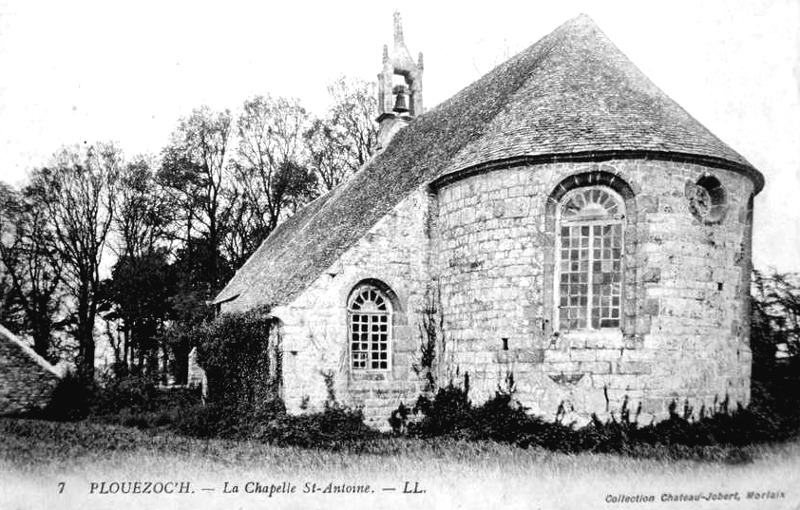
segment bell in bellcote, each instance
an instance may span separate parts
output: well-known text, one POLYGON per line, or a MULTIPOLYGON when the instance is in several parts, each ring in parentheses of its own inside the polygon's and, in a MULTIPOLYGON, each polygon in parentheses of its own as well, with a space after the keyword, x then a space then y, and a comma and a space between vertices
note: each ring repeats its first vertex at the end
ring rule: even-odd
POLYGON ((399 114, 405 113, 409 111, 407 100, 407 93, 405 85, 398 85, 393 88, 393 92, 395 95, 395 103, 393 111, 399 114))

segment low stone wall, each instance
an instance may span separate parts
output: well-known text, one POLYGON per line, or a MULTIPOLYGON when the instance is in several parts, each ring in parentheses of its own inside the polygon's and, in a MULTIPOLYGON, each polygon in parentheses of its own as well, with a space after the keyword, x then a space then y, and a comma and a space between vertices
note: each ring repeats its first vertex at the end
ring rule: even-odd
POLYGON ((60 380, 60 376, 54 367, 17 338, 13 333, 0 326, 0 414, 17 414, 46 406, 50 399, 53 391, 60 380))

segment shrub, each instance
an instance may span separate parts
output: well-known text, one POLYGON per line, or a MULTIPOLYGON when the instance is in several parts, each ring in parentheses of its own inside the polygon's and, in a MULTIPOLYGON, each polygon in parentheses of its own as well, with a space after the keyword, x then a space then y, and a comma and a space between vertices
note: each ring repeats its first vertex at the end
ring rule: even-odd
POLYGON ((341 449, 349 443, 363 440, 378 436, 380 434, 365 425, 363 421, 363 415, 361 411, 339 406, 327 406, 322 412, 302 415, 292 415, 284 414, 269 422, 262 428, 257 438, 281 445, 289 445, 305 447, 314 447, 330 449, 341 449))
POLYGON ((466 375, 463 389, 454 385, 452 381, 446 386, 438 390, 433 398, 424 395, 419 397, 413 409, 414 414, 423 416, 421 421, 407 424, 409 432, 418 436, 425 437, 456 434, 469 428, 471 405, 468 397, 469 379, 466 375))
POLYGON ((91 410, 93 415, 105 415, 116 414, 125 409, 139 411, 153 409, 158 396, 158 390, 156 384, 148 377, 137 375, 126 375, 118 377, 110 376, 101 379, 96 385, 92 393, 92 401, 91 410))
POLYGON ((227 314, 199 327, 195 331, 198 343, 198 363, 205 369, 209 387, 208 398, 210 404, 227 407, 236 415, 249 416, 263 407, 270 407, 272 401, 278 398, 278 390, 281 383, 280 376, 281 351, 277 336, 274 332, 275 320, 268 316, 268 307, 243 313, 227 314), (275 344, 270 346, 270 339, 275 344))
POLYGON ((407 431, 408 421, 412 411, 401 402, 398 408, 393 411, 392 412, 388 421, 393 432, 397 435, 404 435, 407 431))
POLYGON ((85 418, 89 412, 90 390, 85 387, 78 377, 70 372, 68 372, 57 384, 52 394, 50 401, 41 414, 43 418, 59 421, 73 421, 85 418))
MULTIPOLYGON (((392 414, 390 422, 394 431, 420 437, 453 436, 474 440, 490 440, 514 444, 524 448, 535 446, 566 453, 591 452, 650 456, 656 454, 680 458, 695 458, 742 462, 748 461, 750 455, 739 447, 758 442, 765 442, 787 437, 783 427, 758 413, 740 408, 734 411, 729 411, 727 398, 710 410, 701 409, 699 418, 693 418, 693 410, 686 402, 680 412, 678 402, 671 403, 669 418, 658 423, 638 426, 640 407, 632 413, 626 396, 619 412, 606 422, 594 414, 588 426, 577 428, 558 419, 550 421, 528 414, 526 409, 514 400, 513 381, 508 391, 498 390, 494 397, 478 407, 472 406, 466 391, 451 384, 439 390, 434 398, 420 397, 412 411, 402 404, 392 414)), ((555 418, 562 415, 561 406, 555 418)))
POLYGON ((175 431, 181 434, 205 439, 214 438, 242 438, 239 417, 227 406, 211 403, 213 404, 191 406, 185 409, 178 415, 172 425, 175 431))
POLYGON ((241 414, 231 407, 216 403, 203 406, 195 406, 178 415, 173 423, 174 430, 179 433, 202 438, 222 438, 242 440, 256 440, 281 445, 335 449, 341 448, 348 444, 379 436, 379 433, 366 426, 363 422, 363 416, 360 411, 341 406, 326 406, 322 412, 299 415, 288 415, 279 401, 274 401, 271 407, 267 406, 248 414, 241 414))

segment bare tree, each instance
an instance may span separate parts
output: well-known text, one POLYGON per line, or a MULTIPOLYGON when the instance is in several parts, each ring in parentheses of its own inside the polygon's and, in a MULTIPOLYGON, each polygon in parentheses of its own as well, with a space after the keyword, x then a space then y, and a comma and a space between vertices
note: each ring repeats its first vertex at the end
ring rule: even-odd
POLYGON ((114 196, 122 160, 121 152, 113 144, 98 144, 80 148, 67 148, 58 153, 52 166, 36 170, 31 174, 31 191, 43 205, 45 213, 53 229, 53 248, 61 261, 64 279, 74 303, 75 335, 78 344, 77 367, 79 376, 85 385, 93 381, 95 352, 94 327, 98 303, 98 290, 100 282, 100 268, 114 213, 114 196))
POLYGON ((61 303, 61 278, 57 256, 53 247, 53 235, 52 226, 41 203, 37 202, 25 189, 19 192, 0 182, 0 259, 10 282, 10 303, 7 303, 5 322, 19 333, 24 332, 30 333, 34 342, 33 347, 36 352, 47 359, 54 360, 54 354, 51 350, 53 333, 60 325, 57 321, 61 303), (15 309, 19 311, 19 320, 15 321, 7 315, 15 309), (8 322, 18 322, 15 328, 8 322))
POLYGON ((222 241, 222 249, 232 268, 241 267, 247 259, 258 247, 268 233, 265 220, 259 208, 248 200, 244 199, 242 194, 244 186, 237 184, 227 190, 226 199, 230 206, 226 231, 222 241))

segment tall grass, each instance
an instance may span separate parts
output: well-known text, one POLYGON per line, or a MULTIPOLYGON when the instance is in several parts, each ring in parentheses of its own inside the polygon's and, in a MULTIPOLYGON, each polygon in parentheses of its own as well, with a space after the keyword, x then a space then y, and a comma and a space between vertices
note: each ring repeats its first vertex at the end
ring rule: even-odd
MULTIPOLYGON (((449 437, 428 438, 382 437, 360 443, 352 443, 336 450, 275 445, 253 440, 199 439, 170 433, 88 422, 58 422, 13 418, 0 418, 0 457, 4 466, 18 470, 65 469, 95 469, 93 465, 110 465, 134 471, 198 467, 200 471, 219 469, 269 469, 279 473, 302 474, 305 470, 329 472, 344 469, 367 474, 392 473, 407 475, 410 471, 450 472, 457 469, 498 471, 513 475, 561 472, 604 473, 620 469, 653 470, 671 473, 690 467, 697 470, 706 463, 712 471, 726 463, 708 463, 665 456, 636 458, 600 453, 573 454, 554 452, 541 447, 522 449, 509 444, 481 440, 471 441, 449 437)), ((796 464, 800 461, 800 443, 793 441, 779 445, 753 445, 745 447, 749 457, 754 463, 777 462, 796 464)))

